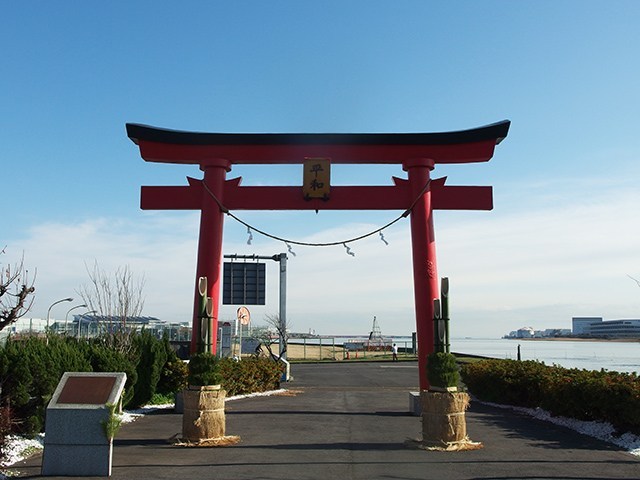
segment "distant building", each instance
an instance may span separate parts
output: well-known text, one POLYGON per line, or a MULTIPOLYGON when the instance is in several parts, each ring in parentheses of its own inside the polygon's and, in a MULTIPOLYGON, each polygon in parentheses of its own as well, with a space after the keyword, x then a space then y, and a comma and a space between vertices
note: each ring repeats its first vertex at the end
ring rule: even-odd
POLYGON ((591 325, 594 324, 603 322, 603 317, 572 317, 572 335, 589 335, 591 330, 591 325))
POLYGON ((169 340, 182 341, 188 341, 191 336, 191 327, 189 322, 168 323, 155 317, 144 316, 128 317, 125 326, 117 319, 102 316, 84 314, 80 315, 73 315, 73 319, 58 320, 52 319, 48 320, 39 318, 21 318, 0 332, 0 342, 4 342, 9 335, 40 335, 47 331, 47 322, 51 332, 58 334, 87 338, 96 336, 103 333, 119 331, 123 328, 139 331, 143 329, 149 331, 159 338, 167 333, 169 340))
POLYGON ((542 337, 566 337, 571 335, 573 330, 569 329, 561 329, 555 328, 557 329, 545 329, 542 333, 542 337))
POLYGON ((507 335, 502 338, 516 339, 539 338, 546 338, 567 337, 571 336, 572 333, 570 329, 561 329, 557 328, 553 329, 536 330, 531 327, 524 327, 516 331, 512 331, 507 335))
POLYGON ((602 322, 602 324, 596 324, 591 326, 591 336, 603 336, 615 338, 640 338, 640 319, 622 319, 620 320, 613 320, 602 322))
POLYGON ((531 327, 524 327, 522 328, 517 330, 516 334, 516 338, 534 338, 535 336, 535 330, 531 327))
POLYGON ((640 319, 634 319, 604 320, 600 317, 575 317, 572 319, 573 329, 573 334, 590 337, 603 338, 640 338, 640 319))

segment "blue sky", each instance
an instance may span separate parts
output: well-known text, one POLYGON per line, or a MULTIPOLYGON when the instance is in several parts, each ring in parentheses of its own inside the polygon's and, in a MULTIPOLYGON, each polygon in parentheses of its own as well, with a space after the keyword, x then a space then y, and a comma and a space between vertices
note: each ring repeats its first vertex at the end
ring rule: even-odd
MULTIPOLYGON (((127 121, 183 130, 220 132, 427 132, 469 129, 509 118, 512 130, 488 164, 436 167, 432 177, 448 176, 449 185, 493 185, 495 210, 488 212, 435 212, 439 276, 450 276, 454 301, 452 333, 459 336, 497 336, 522 326, 570 328, 571 315, 640 318, 640 289, 627 275, 640 278, 639 164, 640 3, 633 1, 485 1, 481 2, 355 1, 185 2, 5 2, 0 23, 2 70, 0 77, 0 152, 3 213, 0 244, 7 246, 2 264, 24 257, 31 271, 37 269, 37 297, 31 315, 42 318, 51 302, 72 295, 88 280, 85 267, 97 260, 106 271, 125 265, 146 278, 146 314, 176 322, 190 319, 198 224, 198 212, 144 212, 139 209, 140 185, 184 185, 186 175, 201 177, 198 168, 145 163, 124 131, 127 121)), ((288 316, 293 330, 348 334, 368 333, 375 314, 385 334, 407 334, 415 329, 408 220, 385 231, 388 247, 374 237, 351 245, 356 257, 346 255, 343 248, 298 248, 289 263, 288 316)), ((238 212, 239 217, 271 234, 302 241, 330 242, 355 237, 387 223, 401 212, 238 212)), ((225 224, 225 253, 270 255, 287 250, 281 243, 257 236, 248 246, 246 228, 229 218, 225 224)), ((301 185, 301 167, 268 167, 234 167, 227 177, 243 176, 243 184, 301 185)), ((406 177, 399 166, 364 168, 349 166, 333 169, 333 184, 389 184, 391 175, 406 177)), ((267 306, 252 308, 254 321, 277 311, 277 269, 270 263, 267 306)), ((233 318, 235 307, 223 307, 221 319, 233 318)), ((67 307, 57 306, 51 315, 63 317, 67 307)))

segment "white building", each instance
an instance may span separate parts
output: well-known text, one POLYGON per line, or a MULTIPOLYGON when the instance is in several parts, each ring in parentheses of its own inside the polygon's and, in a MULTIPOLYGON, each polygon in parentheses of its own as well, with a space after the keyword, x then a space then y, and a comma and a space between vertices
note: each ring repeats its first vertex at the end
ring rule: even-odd
POLYGON ((604 322, 602 317, 572 317, 572 335, 588 335, 592 324, 600 322, 604 322))
POLYGON ((574 317, 572 320, 572 331, 574 335, 579 335, 602 338, 640 338, 640 319, 631 319, 609 320, 605 321, 600 317, 574 317))

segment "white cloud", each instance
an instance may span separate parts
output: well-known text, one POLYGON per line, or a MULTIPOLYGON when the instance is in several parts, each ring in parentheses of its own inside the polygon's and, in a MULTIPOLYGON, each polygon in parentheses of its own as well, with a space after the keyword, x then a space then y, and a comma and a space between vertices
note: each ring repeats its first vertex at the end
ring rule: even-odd
MULTIPOLYGON (((537 208, 535 203, 515 212, 443 212, 436 212, 436 231, 439 275, 451 277, 453 333, 460 336, 497 336, 525 325, 569 328, 572 315, 595 315, 610 318, 640 318, 640 290, 626 275, 640 276, 640 224, 635 215, 640 196, 635 190, 611 189, 574 200, 571 196, 537 208)), ((37 298, 31 315, 43 317, 52 301, 76 294, 78 287, 87 281, 85 266, 96 260, 104 270, 111 271, 124 264, 146 278, 146 314, 172 321, 190 320, 192 308, 199 217, 197 213, 143 212, 132 220, 104 218, 75 223, 37 225, 23 238, 10 241, 7 252, 16 257, 25 252, 25 263, 32 269, 37 268, 37 298)), ((376 235, 349 245, 356 257, 348 256, 343 245, 319 248, 292 246, 297 256, 289 255, 287 286, 287 316, 295 331, 313 329, 320 333, 367 334, 376 315, 385 334, 408 334, 415 329, 409 222, 406 218, 385 231, 388 247, 376 235)), ((246 245, 246 228, 226 218, 224 253, 271 255, 288 251, 283 243, 254 234, 253 245, 246 245)), ((285 216, 278 216, 277 230, 299 241, 322 242, 352 238, 380 226, 364 222, 339 225, 302 238, 296 238, 297 224, 280 223, 285 216)), ((268 305, 250 307, 258 324, 265 313, 278 312, 278 263, 268 261, 268 305)), ((221 320, 230 319, 235 316, 235 306, 221 306, 221 320)), ((61 318, 67 310, 58 305, 52 315, 61 318)), ((13 261, 8 254, 2 262, 13 261)))

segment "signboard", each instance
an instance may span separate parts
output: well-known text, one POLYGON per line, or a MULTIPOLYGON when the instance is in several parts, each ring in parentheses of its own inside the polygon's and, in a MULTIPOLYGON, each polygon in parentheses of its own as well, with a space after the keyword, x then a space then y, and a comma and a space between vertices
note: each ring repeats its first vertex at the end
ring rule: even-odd
POLYGON ((252 263, 224 262, 223 269, 223 304, 228 305, 265 305, 266 296, 265 291, 266 267, 265 263, 252 263))
POLYGON ((303 181, 303 194, 305 199, 319 198, 325 200, 329 199, 330 187, 330 168, 331 164, 329 158, 305 158, 304 162, 303 181))
POLYGON ((48 405, 47 409, 67 409, 82 404, 84 409, 91 408, 102 408, 108 403, 117 404, 120 400, 126 380, 126 373, 101 372, 65 372, 62 377, 48 405))
POLYGON ((248 325, 250 322, 251 318, 249 310, 245 307, 243 306, 237 309, 237 318, 243 326, 244 325, 248 325))

